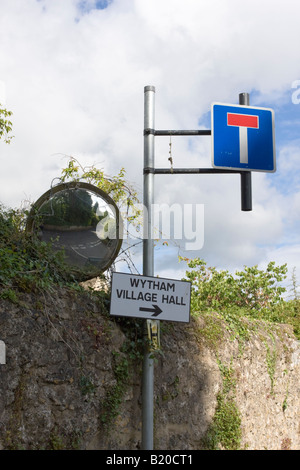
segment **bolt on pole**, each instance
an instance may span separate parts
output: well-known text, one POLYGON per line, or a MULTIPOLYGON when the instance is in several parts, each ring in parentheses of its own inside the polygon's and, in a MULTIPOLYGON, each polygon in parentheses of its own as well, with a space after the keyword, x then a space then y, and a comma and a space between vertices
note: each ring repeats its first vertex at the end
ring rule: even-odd
MULTIPOLYGON (((144 89, 144 168, 149 168, 150 172, 144 173, 143 197, 144 209, 143 231, 144 229, 143 244, 143 276, 154 276, 154 247, 152 229, 153 231, 153 216, 152 212, 154 199, 154 149, 155 96, 155 86, 146 86, 144 89)), ((143 362, 142 393, 142 450, 153 450, 153 423, 154 383, 154 361, 146 340, 143 362)), ((147 320, 145 320, 144 333, 146 338, 148 338, 147 320)))

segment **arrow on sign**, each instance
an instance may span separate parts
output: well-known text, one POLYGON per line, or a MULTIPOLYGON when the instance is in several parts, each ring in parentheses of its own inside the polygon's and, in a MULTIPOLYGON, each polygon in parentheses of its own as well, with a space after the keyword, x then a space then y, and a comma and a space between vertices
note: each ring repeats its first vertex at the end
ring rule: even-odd
POLYGON ((152 304, 153 308, 144 307, 140 307, 139 309, 140 311, 154 313, 151 315, 155 317, 162 313, 162 312, 161 308, 157 305, 153 305, 152 304))

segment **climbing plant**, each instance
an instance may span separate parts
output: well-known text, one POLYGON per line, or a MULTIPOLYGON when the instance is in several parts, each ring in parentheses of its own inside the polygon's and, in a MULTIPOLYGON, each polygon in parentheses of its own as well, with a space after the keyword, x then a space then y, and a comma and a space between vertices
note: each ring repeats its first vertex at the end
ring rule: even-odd
POLYGON ((236 307, 241 308, 249 314, 255 316, 264 311, 270 309, 282 301, 282 295, 286 290, 279 283, 286 278, 287 270, 287 265, 275 266, 275 262, 270 262, 265 270, 260 269, 256 266, 250 267, 245 267, 243 271, 237 271, 234 275, 226 270, 222 270, 218 271, 216 267, 207 267, 204 260, 197 258, 193 260, 188 260, 188 267, 193 269, 186 273, 187 279, 192 282, 192 307, 193 311, 200 311, 211 309, 222 310, 236 307))
POLYGON ((140 201, 136 190, 130 182, 126 178, 126 172, 124 168, 121 168, 118 174, 114 176, 110 176, 105 174, 103 169, 99 169, 95 165, 87 166, 83 166, 78 160, 71 156, 70 155, 67 167, 63 168, 61 174, 60 179, 62 182, 73 181, 84 181, 101 189, 110 196, 119 207, 124 217, 129 222, 140 223, 141 208, 139 206, 140 201))
POLYGON ((86 166, 82 165, 78 160, 71 156, 68 156, 68 165, 63 169, 59 178, 60 182, 78 181, 82 181, 98 187, 111 197, 118 207, 123 221, 124 230, 123 239, 123 245, 117 260, 121 260, 126 262, 130 270, 136 270, 131 252, 132 247, 142 243, 142 239, 139 234, 141 229, 142 221, 142 206, 139 199, 137 191, 131 183, 127 180, 125 168, 121 168, 117 175, 113 176, 106 175, 103 169, 99 169, 96 165, 86 166))
POLYGON ((53 284, 59 284, 63 282, 67 279, 67 268, 64 263, 62 253, 54 253, 51 248, 51 245, 29 236, 24 229, 26 218, 26 211, 22 210, 6 209, 0 206, 0 297, 8 298, 13 301, 16 299, 16 291, 20 290, 27 291, 32 291, 42 288, 48 287, 53 284))

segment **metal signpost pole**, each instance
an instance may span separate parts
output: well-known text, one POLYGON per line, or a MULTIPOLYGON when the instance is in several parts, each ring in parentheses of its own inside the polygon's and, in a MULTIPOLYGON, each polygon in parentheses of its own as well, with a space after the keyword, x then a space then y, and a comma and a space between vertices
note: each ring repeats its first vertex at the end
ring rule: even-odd
MULTIPOLYGON (((251 172, 249 171, 245 171, 241 172, 241 206, 243 211, 251 211, 252 209, 252 191, 251 176, 251 172)), ((240 93, 239 96, 239 104, 242 105, 249 106, 250 104, 249 94, 247 93, 240 93)))
MULTIPOLYGON (((143 274, 146 276, 153 276, 154 272, 154 248, 152 232, 153 223, 152 218, 152 213, 154 198, 154 141, 155 137, 154 132, 155 110, 155 87, 147 85, 144 89, 144 168, 147 168, 147 172, 144 171, 144 223, 143 246, 143 274)), ((147 345, 145 347, 143 365, 142 392, 142 450, 153 450, 153 401, 154 379, 154 364, 152 355, 147 345)), ((147 335, 147 320, 145 320, 145 336, 147 335)))
MULTIPOLYGON (((145 86, 144 91, 144 198, 143 257, 143 275, 153 277, 154 273, 153 217, 154 189, 154 174, 181 174, 203 173, 211 174, 224 173, 241 173, 241 211, 252 211, 251 170, 245 170, 241 165, 234 169, 226 168, 223 161, 221 165, 215 164, 216 168, 205 168, 155 169, 154 161, 155 149, 155 136, 174 135, 212 135, 212 130, 190 130, 186 131, 180 130, 155 130, 155 86, 145 86)), ((153 426, 154 394, 154 365, 151 351, 148 342, 144 352, 142 387, 142 450, 153 450, 153 426)), ((228 126, 240 126, 240 135, 239 159, 242 164, 248 161, 247 132, 248 127, 258 128, 257 122, 250 125, 240 124, 230 116, 231 120, 226 127, 226 133, 228 126)), ((148 326, 153 325, 157 336, 159 337, 160 320, 145 320, 145 336, 148 337, 148 326)), ((239 105, 249 106, 249 93, 239 93, 239 105)), ((153 312, 148 306, 141 306, 140 311, 153 312)), ((118 289, 125 295, 128 290, 124 289, 118 289)), ((162 310, 161 307, 156 315, 161 314, 162 310)), ((220 139, 220 121, 218 133, 220 139)), ((219 108, 224 105, 216 103, 219 108)), ((214 119, 214 129, 216 122, 216 115, 214 119)), ((118 307, 114 313, 118 313, 118 307)), ((134 316, 130 310, 130 316, 134 316)), ((271 169, 265 171, 275 171, 271 169)), ((131 295, 135 295, 132 290, 131 295)))

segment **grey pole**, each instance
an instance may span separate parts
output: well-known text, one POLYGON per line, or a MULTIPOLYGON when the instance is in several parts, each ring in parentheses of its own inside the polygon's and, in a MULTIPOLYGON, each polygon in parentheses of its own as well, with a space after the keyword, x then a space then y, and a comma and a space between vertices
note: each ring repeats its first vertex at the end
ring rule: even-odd
MULTIPOLYGON (((241 173, 241 207, 242 211, 251 211, 252 209, 252 188, 251 175, 251 171, 244 171, 242 172, 241 173)), ((239 104, 249 106, 250 102, 249 95, 248 93, 240 93, 239 96, 239 104)))
MULTIPOLYGON (((153 276, 154 272, 154 248, 152 232, 153 223, 152 216, 152 211, 154 199, 154 141, 155 137, 154 133, 155 121, 155 86, 146 86, 144 89, 144 167, 149 169, 147 173, 144 173, 144 201, 143 254, 143 274, 146 276, 153 276)), ((154 364, 152 356, 146 341, 143 362, 142 393, 142 450, 153 450, 153 418, 154 364)), ((147 321, 145 321, 145 336, 147 339, 147 321)))

